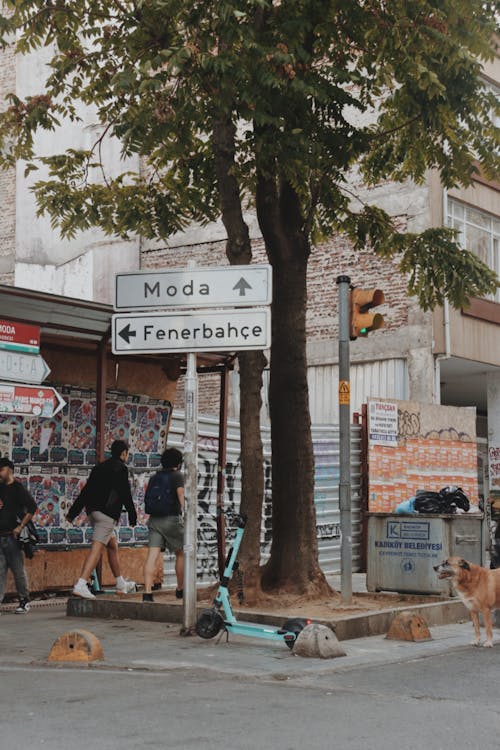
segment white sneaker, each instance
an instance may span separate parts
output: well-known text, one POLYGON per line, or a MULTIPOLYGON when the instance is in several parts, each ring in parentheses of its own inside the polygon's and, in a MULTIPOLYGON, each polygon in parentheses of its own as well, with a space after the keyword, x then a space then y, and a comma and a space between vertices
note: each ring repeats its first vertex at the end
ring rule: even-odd
POLYGON ((119 594, 129 594, 136 591, 136 583, 133 581, 125 580, 124 583, 116 583, 116 592, 119 594))
POLYGON ((88 585, 79 581, 75 585, 72 591, 72 595, 87 599, 96 599, 95 595, 90 591, 88 585))

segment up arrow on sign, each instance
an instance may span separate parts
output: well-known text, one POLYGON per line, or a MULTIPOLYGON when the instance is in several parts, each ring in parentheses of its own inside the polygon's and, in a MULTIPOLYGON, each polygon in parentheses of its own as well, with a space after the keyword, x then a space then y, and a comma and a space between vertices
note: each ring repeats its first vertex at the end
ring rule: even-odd
POLYGON ((241 277, 239 281, 235 285, 232 290, 239 290, 239 296, 246 296, 246 290, 248 290, 252 289, 251 285, 248 283, 244 277, 241 277))

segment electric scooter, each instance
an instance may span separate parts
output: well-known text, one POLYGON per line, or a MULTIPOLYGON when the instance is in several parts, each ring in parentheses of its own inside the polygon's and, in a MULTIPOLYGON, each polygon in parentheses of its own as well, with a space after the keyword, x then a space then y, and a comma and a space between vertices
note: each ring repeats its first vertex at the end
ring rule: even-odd
POLYGON ((285 643, 291 650, 300 632, 307 625, 312 621, 304 618, 292 618, 287 620, 281 628, 245 622, 238 622, 232 610, 228 586, 234 571, 239 571, 239 564, 237 558, 246 525, 246 517, 240 515, 233 545, 227 556, 225 567, 212 608, 204 610, 200 615, 196 623, 195 630, 198 636, 205 639, 211 639, 221 632, 226 632, 227 636, 231 633, 285 643))

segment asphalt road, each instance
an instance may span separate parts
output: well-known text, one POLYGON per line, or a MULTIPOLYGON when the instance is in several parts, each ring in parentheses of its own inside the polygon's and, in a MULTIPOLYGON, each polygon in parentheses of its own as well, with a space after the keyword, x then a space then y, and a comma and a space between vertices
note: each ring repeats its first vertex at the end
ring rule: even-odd
POLYGON ((493 649, 462 648, 402 663, 380 665, 281 681, 274 679, 247 679, 221 674, 179 669, 160 672, 103 669, 57 668, 11 665, 0 666, 0 748, 48 746, 52 750, 125 750, 142 747, 191 749, 266 750, 389 750, 453 750, 498 748, 500 744, 500 646, 493 649))

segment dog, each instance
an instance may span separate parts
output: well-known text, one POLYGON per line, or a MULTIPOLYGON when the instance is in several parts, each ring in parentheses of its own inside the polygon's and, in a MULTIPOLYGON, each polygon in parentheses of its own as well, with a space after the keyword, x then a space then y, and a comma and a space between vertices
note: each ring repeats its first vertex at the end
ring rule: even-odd
POLYGON ((493 640, 491 610, 500 608, 500 569, 490 570, 469 562, 461 557, 450 557, 434 568, 440 579, 451 578, 456 592, 470 612, 475 634, 474 646, 481 646, 481 640, 479 614, 483 615, 486 633, 485 647, 493 647, 493 640))

